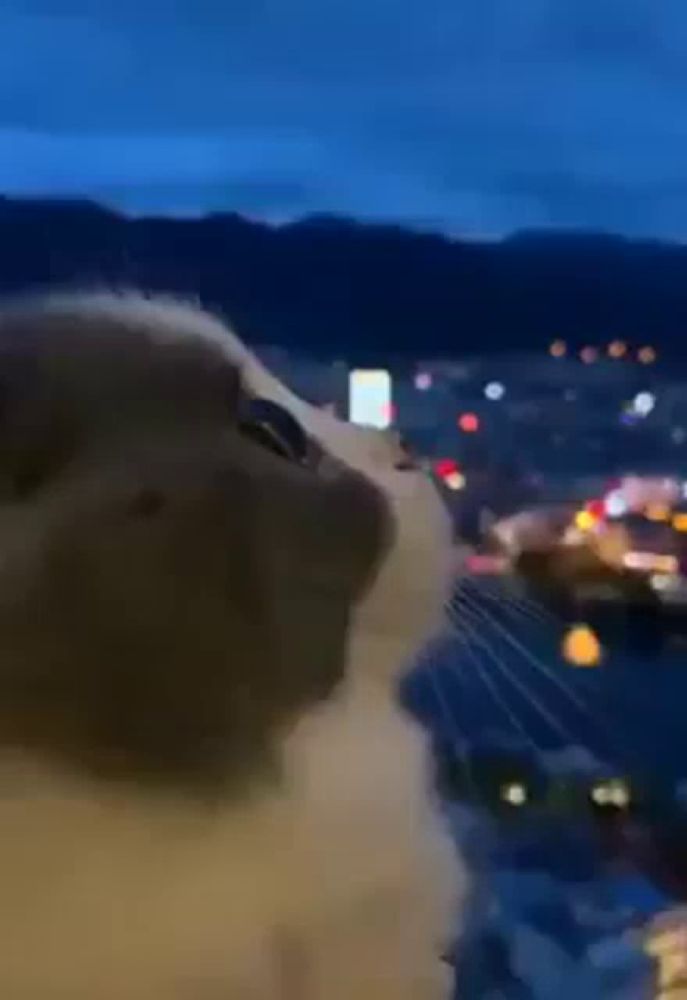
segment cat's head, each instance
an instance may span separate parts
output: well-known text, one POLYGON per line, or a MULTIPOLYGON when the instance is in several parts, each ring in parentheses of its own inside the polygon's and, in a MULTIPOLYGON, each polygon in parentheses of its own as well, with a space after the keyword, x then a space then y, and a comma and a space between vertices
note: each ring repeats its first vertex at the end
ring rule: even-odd
POLYGON ((104 777, 193 785, 239 781, 267 763, 281 733, 314 703, 331 697, 346 677, 359 670, 387 685, 440 621, 448 578, 450 542, 447 515, 429 479, 405 460, 396 436, 350 426, 294 397, 218 319, 184 305, 137 296, 91 295, 35 299, 0 310, 0 748, 34 753, 104 777))

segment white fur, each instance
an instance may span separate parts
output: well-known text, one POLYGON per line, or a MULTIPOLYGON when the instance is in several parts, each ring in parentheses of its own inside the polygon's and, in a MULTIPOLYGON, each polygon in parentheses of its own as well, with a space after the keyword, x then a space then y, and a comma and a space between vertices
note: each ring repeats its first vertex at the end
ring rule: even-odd
MULTIPOLYGON (((393 504, 399 524, 398 538, 370 594, 356 612, 351 634, 347 679, 335 698, 303 718, 283 743, 286 778, 281 793, 210 812, 179 800, 124 793, 51 772, 31 761, 6 760, 0 764, 0 997, 4 1000, 370 1000, 440 1000, 450 995, 448 971, 438 958, 454 929, 461 877, 454 851, 435 809, 428 770, 426 737, 396 706, 394 684, 406 660, 439 625, 449 578, 450 542, 447 519, 432 486, 421 475, 393 469, 393 441, 382 435, 353 428, 293 397, 218 320, 182 305, 137 297, 88 296, 77 307, 95 319, 100 313, 154 331, 162 346, 166 338, 190 334, 209 338, 239 363, 252 390, 285 404, 328 450, 373 477, 393 504)), ((74 312, 74 300, 65 298, 52 306, 74 312)))

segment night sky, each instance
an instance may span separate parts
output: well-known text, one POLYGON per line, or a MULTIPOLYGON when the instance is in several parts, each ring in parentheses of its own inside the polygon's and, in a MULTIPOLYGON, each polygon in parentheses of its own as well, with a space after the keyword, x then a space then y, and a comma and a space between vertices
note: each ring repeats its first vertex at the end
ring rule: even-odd
POLYGON ((572 226, 681 239, 687 238, 687 0, 104 0, 3 0, 0 16, 0 191, 10 194, 86 195, 132 212, 197 213, 216 208, 277 221, 316 212, 337 212, 488 238, 523 227, 572 226))

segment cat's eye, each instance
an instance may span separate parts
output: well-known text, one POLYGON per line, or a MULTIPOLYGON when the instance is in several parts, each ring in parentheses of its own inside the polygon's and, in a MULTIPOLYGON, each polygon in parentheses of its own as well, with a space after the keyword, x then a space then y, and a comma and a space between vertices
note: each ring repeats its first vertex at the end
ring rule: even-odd
POLYGON ((261 398, 253 398, 246 402, 239 425, 242 433, 260 446, 290 461, 303 465, 308 461, 309 451, 308 437, 299 423, 287 410, 270 400, 261 398))

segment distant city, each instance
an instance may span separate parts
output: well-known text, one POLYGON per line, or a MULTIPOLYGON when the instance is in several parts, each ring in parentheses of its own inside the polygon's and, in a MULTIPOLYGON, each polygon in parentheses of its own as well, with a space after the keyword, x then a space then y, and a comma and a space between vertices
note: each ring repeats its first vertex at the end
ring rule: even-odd
MULTIPOLYGON (((673 379, 651 344, 630 345, 618 340, 573 350, 562 340, 553 340, 545 352, 472 359, 464 362, 430 359, 390 370, 391 397, 388 408, 369 418, 372 423, 393 425, 443 482, 448 502, 472 516, 510 514, 533 500, 566 502, 598 494, 610 477, 632 473, 662 475, 687 474, 687 380, 673 379)), ((260 353, 287 383, 309 400, 349 417, 352 367, 343 360, 325 363, 269 347, 260 353)), ((470 526, 461 523, 463 535, 470 526)))

